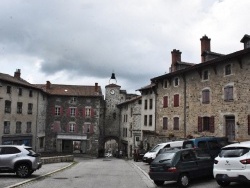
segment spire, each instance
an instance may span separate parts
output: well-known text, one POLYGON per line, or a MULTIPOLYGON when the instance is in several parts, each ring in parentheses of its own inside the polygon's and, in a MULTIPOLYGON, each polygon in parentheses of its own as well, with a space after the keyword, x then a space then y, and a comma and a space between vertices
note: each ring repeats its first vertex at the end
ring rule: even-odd
POLYGON ((117 82, 115 75, 115 73, 113 72, 109 81, 109 84, 114 83, 116 84, 117 82))

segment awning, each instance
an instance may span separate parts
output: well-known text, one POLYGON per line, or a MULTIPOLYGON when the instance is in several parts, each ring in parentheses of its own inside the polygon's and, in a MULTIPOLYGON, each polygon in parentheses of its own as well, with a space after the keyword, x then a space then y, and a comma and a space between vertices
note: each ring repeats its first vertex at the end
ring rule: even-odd
POLYGON ((85 135, 86 136, 80 135, 57 135, 57 139, 66 140, 87 140, 87 136, 85 135))

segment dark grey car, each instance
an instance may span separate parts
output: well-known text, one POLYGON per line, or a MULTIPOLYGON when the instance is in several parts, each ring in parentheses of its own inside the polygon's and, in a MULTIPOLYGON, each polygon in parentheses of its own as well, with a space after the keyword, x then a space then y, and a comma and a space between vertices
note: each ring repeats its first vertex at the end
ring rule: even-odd
POLYGON ((151 164, 150 167, 149 175, 156 185, 163 185, 165 181, 176 181, 180 187, 186 187, 190 184, 190 179, 206 176, 211 176, 212 178, 213 172, 213 161, 210 156, 202 157, 198 157, 196 151, 193 149, 171 149, 173 150, 168 150, 163 153, 159 154, 151 164))

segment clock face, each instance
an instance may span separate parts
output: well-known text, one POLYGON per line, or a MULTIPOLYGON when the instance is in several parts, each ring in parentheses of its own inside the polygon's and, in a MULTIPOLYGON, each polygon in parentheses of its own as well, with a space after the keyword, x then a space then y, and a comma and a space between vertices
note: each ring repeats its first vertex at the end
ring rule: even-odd
POLYGON ((116 93, 115 92, 112 88, 110 91, 110 95, 111 93, 112 95, 116 93))

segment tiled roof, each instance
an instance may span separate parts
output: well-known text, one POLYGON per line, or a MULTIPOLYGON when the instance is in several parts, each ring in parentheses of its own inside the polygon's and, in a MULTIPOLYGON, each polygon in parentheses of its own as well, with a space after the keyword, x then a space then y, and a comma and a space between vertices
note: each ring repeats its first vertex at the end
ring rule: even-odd
POLYGON ((139 91, 151 89, 154 87, 155 87, 155 83, 151 83, 151 84, 143 87, 137 90, 139 91))
POLYGON ((122 87, 118 85, 111 83, 113 84, 106 85, 105 88, 110 87, 122 87))
POLYGON ((118 104, 117 106, 122 106, 120 105, 127 104, 133 102, 142 98, 142 96, 137 96, 133 98, 131 98, 131 99, 124 102, 118 104))
POLYGON ((184 62, 182 61, 177 61, 177 64, 186 65, 192 66, 197 64, 194 63, 184 62))
POLYGON ((25 80, 21 78, 19 79, 9 75, 8 74, 0 73, 0 80, 1 80, 12 83, 12 84, 16 84, 28 87, 34 88, 38 89, 40 89, 35 86, 36 85, 31 84, 25 80))
POLYGON ((46 84, 37 84, 36 86, 42 89, 49 94, 53 95, 74 96, 102 96, 101 86, 90 86, 74 85, 64 85, 54 84, 50 84, 50 88, 48 89, 46 88, 46 84), (95 91, 96 87, 97 87, 97 92, 95 91))
POLYGON ((208 61, 203 62, 187 68, 179 70, 169 73, 156 77, 150 79, 153 83, 154 81, 163 79, 168 78, 184 73, 193 71, 197 69, 198 69, 211 65, 215 65, 219 62, 225 62, 231 59, 234 59, 239 58, 247 54, 250 54, 250 48, 248 48, 243 50, 237 51, 233 53, 219 57, 208 61))

